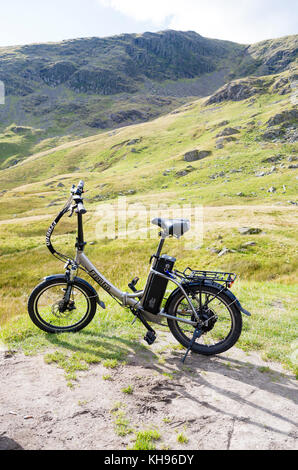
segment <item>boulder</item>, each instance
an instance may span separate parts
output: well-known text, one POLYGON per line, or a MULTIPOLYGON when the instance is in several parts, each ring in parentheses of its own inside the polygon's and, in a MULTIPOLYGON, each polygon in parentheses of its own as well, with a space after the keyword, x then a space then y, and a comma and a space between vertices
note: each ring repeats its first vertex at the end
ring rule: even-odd
POLYGON ((196 149, 185 153, 183 159, 188 162, 191 162, 195 161, 200 160, 207 157, 207 156, 211 155, 212 152, 208 150, 198 150, 196 149))
POLYGON ((218 257, 220 257, 230 252, 231 251, 227 248, 225 247, 218 253, 218 257))
POLYGON ((219 173, 213 174, 208 177, 211 179, 216 179, 220 177, 224 177, 225 176, 225 172, 223 171, 222 171, 219 173))
POLYGON ((265 140, 273 140, 275 139, 283 136, 284 132, 282 129, 278 128, 273 128, 267 131, 263 134, 260 136, 265 140))
POLYGON ((250 241, 246 242, 241 246, 245 248, 246 247, 251 246, 255 246, 256 244, 257 243, 253 241, 250 241))
POLYGON ((243 227, 239 228, 238 230, 241 235, 259 234, 263 231, 259 228, 243 227))
POLYGON ((229 124, 229 121, 227 120, 223 120, 225 121, 222 121, 216 126, 219 127, 225 126, 229 124))
POLYGON ((167 168, 169 169, 165 169, 163 173, 163 176, 167 176, 175 169, 173 168, 167 168))
POLYGON ((238 134, 240 132, 236 129, 231 127, 226 127, 226 128, 221 131, 221 132, 216 135, 216 137, 220 137, 229 136, 234 134, 238 134))
POLYGON ((283 158, 282 155, 278 154, 279 155, 269 157, 262 160, 263 163, 274 163, 279 161, 283 158))
POLYGON ((231 135, 230 136, 220 137, 216 140, 216 144, 218 145, 219 144, 224 144, 229 142, 233 142, 237 141, 236 137, 235 137, 231 135))
POLYGON ((11 126, 10 129, 13 133, 18 134, 23 134, 32 133, 32 128, 29 127, 19 126, 14 125, 16 126, 11 126))
POLYGON ((127 146, 134 145, 141 142, 141 138, 136 138, 134 139, 133 139, 127 142, 127 146))
POLYGON ((181 177, 185 176, 192 171, 193 171, 196 169, 190 165, 188 165, 185 169, 177 171, 175 174, 176 177, 181 177))

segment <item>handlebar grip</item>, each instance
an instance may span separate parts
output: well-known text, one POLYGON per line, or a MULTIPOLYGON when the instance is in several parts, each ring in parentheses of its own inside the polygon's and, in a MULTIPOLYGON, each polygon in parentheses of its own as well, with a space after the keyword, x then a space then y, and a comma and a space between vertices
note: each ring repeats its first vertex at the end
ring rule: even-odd
POLYGON ((85 189, 84 188, 84 181, 80 180, 78 185, 77 188, 81 190, 85 189))
POLYGON ((82 202, 78 202, 77 207, 77 212, 80 214, 85 214, 87 211, 84 206, 82 202))

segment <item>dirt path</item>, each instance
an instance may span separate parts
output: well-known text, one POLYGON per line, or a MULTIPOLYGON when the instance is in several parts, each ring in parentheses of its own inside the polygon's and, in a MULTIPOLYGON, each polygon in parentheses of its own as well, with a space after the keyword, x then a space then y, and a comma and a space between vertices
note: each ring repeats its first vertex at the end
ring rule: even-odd
POLYGON ((126 449, 133 444, 135 437, 134 431, 122 437, 116 434, 115 417, 111 410, 119 408, 128 420, 128 429, 141 430, 157 427, 162 437, 156 443, 157 449, 297 449, 297 385, 294 377, 276 364, 263 362, 256 353, 247 353, 235 348, 220 356, 210 358, 191 354, 183 368, 181 362, 183 351, 171 350, 161 351, 167 340, 166 336, 155 343, 151 350, 129 356, 126 364, 112 370, 99 364, 91 366, 89 370, 79 374, 78 381, 74 388, 68 387, 62 370, 52 365, 46 364, 42 355, 27 357, 20 353, 12 354, 2 351, 0 355, 0 449, 126 449), (178 433, 182 432, 188 439, 188 443, 177 443, 178 433), (133 394, 123 393, 122 389, 129 386, 133 388, 133 394), (103 375, 111 374, 111 380, 104 380, 103 375))

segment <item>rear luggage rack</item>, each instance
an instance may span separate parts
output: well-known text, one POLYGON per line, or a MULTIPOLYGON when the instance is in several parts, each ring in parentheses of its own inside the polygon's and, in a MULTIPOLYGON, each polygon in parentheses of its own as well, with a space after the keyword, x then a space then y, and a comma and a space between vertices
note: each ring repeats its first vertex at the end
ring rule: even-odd
POLYGON ((176 270, 174 271, 177 276, 185 279, 189 281, 199 281, 210 280, 226 284, 227 287, 231 287, 237 277, 235 273, 221 272, 201 270, 194 270, 188 267, 182 272, 176 270))

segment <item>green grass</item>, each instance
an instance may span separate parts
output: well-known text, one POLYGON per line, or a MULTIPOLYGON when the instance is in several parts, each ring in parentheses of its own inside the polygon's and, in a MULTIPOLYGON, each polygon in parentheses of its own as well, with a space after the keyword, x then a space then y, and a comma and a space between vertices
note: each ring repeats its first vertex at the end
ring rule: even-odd
MULTIPOLYGON (((51 257, 43 242, 47 228, 68 197, 71 184, 82 178, 86 180, 85 204, 88 210, 84 225, 86 241, 95 243, 86 247, 87 255, 112 283, 127 291, 127 283, 136 276, 140 277, 138 288, 143 288, 148 271, 148 258, 156 249, 158 230, 151 225, 150 237, 137 240, 129 238, 100 239, 101 217, 100 209, 107 203, 117 207, 119 193, 135 190, 134 194, 126 197, 129 204, 138 204, 144 212, 136 210, 127 218, 128 228, 146 227, 145 219, 155 215, 154 210, 164 204, 174 207, 172 215, 176 217, 182 205, 203 206, 204 228, 202 241, 190 246, 186 236, 179 240, 167 240, 166 251, 177 258, 177 269, 183 269, 189 265, 196 268, 237 272, 238 278, 233 289, 245 308, 252 312, 252 317, 244 319, 243 332, 237 345, 245 350, 258 350, 264 359, 276 361, 297 372, 297 315, 296 311, 297 283, 297 224, 296 207, 287 201, 296 201, 295 170, 289 168, 288 156, 294 157, 296 143, 266 142, 259 139, 269 118, 282 110, 291 107, 290 96, 266 92, 257 96, 254 104, 247 100, 206 107, 203 100, 197 100, 177 114, 170 114, 150 122, 118 129, 115 134, 105 133, 65 144, 64 148, 50 149, 47 153, 30 157, 20 164, 0 172, 0 183, 5 192, 0 194, 0 339, 11 349, 22 349, 27 355, 43 350, 47 352, 47 360, 57 364, 74 382, 76 372, 100 361, 107 369, 122 365, 130 351, 139 351, 139 341, 143 334, 143 327, 138 324, 131 326, 132 315, 121 308, 99 288, 99 296, 107 305, 106 311, 99 310, 91 324, 79 334, 46 335, 30 323, 26 311, 27 299, 33 288, 44 276, 63 271, 63 266, 51 257), (225 144, 223 149, 215 149, 216 135, 223 120, 229 120, 230 127, 241 126, 238 141, 225 144), (191 163, 195 170, 180 178, 175 173, 189 165, 183 159, 183 153, 194 148, 212 150, 211 157, 191 163), (256 235, 240 235, 238 228, 251 225, 262 230, 256 235), (264 159, 281 154, 280 164, 265 163, 264 159), (255 176, 256 170, 268 172, 274 164, 277 170, 260 178, 255 176), (224 247, 230 251, 220 258, 211 249, 220 250, 224 247), (140 139, 134 146, 126 145, 130 139, 140 139), (275 193, 266 192, 271 185, 277 188, 275 193), (253 119, 257 123, 253 126, 247 124, 253 119), (98 203, 98 196, 106 198, 98 203), (247 247, 246 242, 256 243, 247 247), (241 191, 245 196, 236 196, 241 191)), ((55 231, 52 241, 58 250, 72 255, 76 228, 75 219, 64 218, 55 231)), ((115 222, 120 231, 122 221, 120 216, 115 222)))
POLYGON ((173 418, 169 417, 164 417, 163 420, 164 423, 169 424, 172 422, 173 418))
POLYGON ((121 391, 126 394, 133 394, 133 386, 129 385, 129 386, 122 388, 121 391))
MULTIPOLYGON (((119 306, 99 288, 99 296, 106 304, 107 310, 99 309, 94 319, 86 329, 76 334, 49 335, 37 329, 31 322, 26 311, 26 302, 30 291, 43 275, 60 271, 59 264, 47 254, 46 250, 38 251, 34 249, 14 255, 20 270, 16 272, 13 264, 8 263, 5 255, 0 261, 4 269, 1 275, 1 301, 0 305, 2 325, 0 332, 0 338, 11 349, 23 349, 26 354, 48 349, 63 352, 63 356, 49 356, 69 374, 68 367, 74 368, 77 363, 78 371, 82 365, 100 361, 107 368, 116 367, 124 361, 131 350, 138 351, 139 345, 138 341, 142 338, 143 328, 138 322, 131 326, 132 315, 119 306)), ((242 272, 253 269, 253 252, 258 260, 258 267, 250 277, 270 277, 266 280, 247 280, 240 275, 232 289, 239 298, 242 305, 253 314, 250 318, 244 317, 243 332, 237 345, 245 350, 258 350, 262 355, 266 359, 280 362, 293 370, 297 369, 295 350, 295 341, 297 337, 296 287, 293 274, 282 281, 277 277, 272 279, 278 256, 272 261, 270 270, 270 259, 266 259, 262 251, 261 235, 243 237, 243 240, 257 239, 257 245, 249 248, 246 253, 231 253, 225 257, 218 258, 202 248, 195 253, 179 248, 179 242, 169 241, 167 252, 178 257, 177 267, 183 267, 181 257, 184 265, 198 266, 242 272)), ((87 247, 87 252, 90 256, 112 282, 125 290, 125 284, 137 274, 140 278, 140 289, 144 283, 148 266, 148 254, 153 252, 155 243, 148 241, 133 244, 117 241, 109 243, 87 247), (122 261, 120 265, 111 265, 109 260, 121 252, 122 261)), ((236 233, 234 247, 242 242, 236 233)), ((285 263, 285 257, 281 254, 279 263, 285 263)))
POLYGON ((182 432, 180 432, 177 436, 177 442, 181 444, 185 444, 188 443, 188 439, 189 440, 187 436, 182 432))
POLYGON ((145 430, 143 431, 138 431, 136 434, 136 439, 134 445, 131 447, 129 447, 129 450, 155 450, 156 448, 155 442, 159 440, 161 436, 159 432, 156 430, 145 430))
POLYGON ((104 367, 112 369, 116 368, 119 364, 118 360, 116 359, 106 359, 103 363, 104 367))
POLYGON ((96 317, 87 328, 76 334, 64 333, 55 335, 46 333, 39 330, 31 323, 30 319, 23 315, 7 323, 0 331, 0 341, 12 350, 22 349, 25 354, 30 355, 35 354, 39 351, 44 351, 45 362, 55 364, 64 370, 66 379, 70 383, 75 381, 77 377, 77 372, 87 370, 91 364, 100 363, 108 369, 113 369, 124 363, 128 354, 139 351, 139 341, 142 330, 141 325, 130 326, 131 316, 124 311, 117 313, 115 308, 115 320, 103 316, 100 325, 96 317))
POLYGON ((102 379, 108 381, 112 381, 113 379, 111 375, 110 374, 106 374, 102 376, 102 379))
POLYGON ((122 436, 122 437, 132 433, 133 429, 131 428, 129 420, 126 416, 126 415, 125 411, 120 408, 120 406, 113 410, 112 412, 114 420, 114 428, 115 432, 118 436, 122 436))
MULTIPOLYGON (((102 362, 105 367, 110 368, 116 367, 125 361, 128 354, 132 351, 138 352, 140 347, 139 342, 143 334, 143 328, 138 322, 131 326, 132 316, 116 305, 114 301, 103 297, 107 307, 107 311, 100 310, 96 317, 87 328, 76 334, 67 333, 56 335, 51 335, 40 331, 34 326, 26 315, 20 315, 4 325, 0 331, 0 338, 11 349, 22 349, 26 354, 31 354, 41 350, 53 349, 64 352, 63 356, 57 356, 56 362, 67 371, 68 367, 73 368, 77 362, 79 370, 82 364, 88 364, 102 362)), ((273 282, 240 281, 235 283, 233 290, 240 300, 242 305, 252 313, 251 317, 244 316, 242 333, 237 345, 244 350, 258 350, 264 359, 276 361, 297 372, 297 357, 295 353, 297 346, 297 321, 296 298, 296 285, 273 282)), ((56 356, 51 356, 53 361, 56 356)))
MULTIPOLYGON (((28 294, 41 277, 41 268, 44 274, 59 271, 59 264, 45 252, 40 254, 33 251, 20 254, 19 272, 15 272, 13 265, 7 264, 4 257, 0 261, 7 271, 2 271, 2 291, 1 295, 2 327, 0 337, 11 349, 22 348, 27 354, 49 349, 65 352, 63 356, 57 356, 56 363, 67 371, 68 363, 72 369, 77 362, 78 368, 83 364, 89 364, 93 362, 102 362, 104 366, 109 368, 116 367, 124 361, 129 351, 138 349, 138 342, 143 333, 143 328, 138 322, 131 326, 132 315, 121 308, 106 294, 99 290, 99 295, 108 307, 105 311, 99 309, 94 319, 86 329, 76 334, 49 335, 39 330, 31 323, 26 312, 26 303, 28 294)), ((246 280, 241 276, 233 286, 233 290, 240 300, 242 305, 253 314, 250 318, 244 317, 244 324, 242 334, 237 345, 245 350, 258 350, 265 359, 281 362, 292 370, 297 370, 297 361, 295 353, 295 341, 297 337, 296 287, 291 278, 282 282, 277 279, 260 281, 246 280)), ((134 243, 134 251, 126 244, 115 241, 103 247, 91 246, 87 249, 91 259, 98 256, 102 271, 117 285, 125 290, 125 283, 136 275, 141 278, 140 287, 146 277, 148 253, 153 252, 153 242, 134 243), (123 265, 112 267, 109 260, 118 252, 122 253, 123 265)), ((239 272, 240 268, 244 270, 252 266, 251 253, 247 261, 243 259, 243 268, 233 252, 225 257, 225 261, 215 258, 216 264, 210 264, 211 255, 201 249, 195 257, 187 251, 181 251, 177 267, 181 265, 181 257, 185 256, 184 264, 204 266, 216 269, 229 269, 239 272)), ((178 242, 170 241, 168 253, 176 255, 179 248, 178 242)), ((264 259, 264 263, 259 272, 264 274, 271 261, 264 259)), ((281 263, 285 259, 281 256, 281 263)), ((249 251, 257 248, 251 247, 249 251)))

